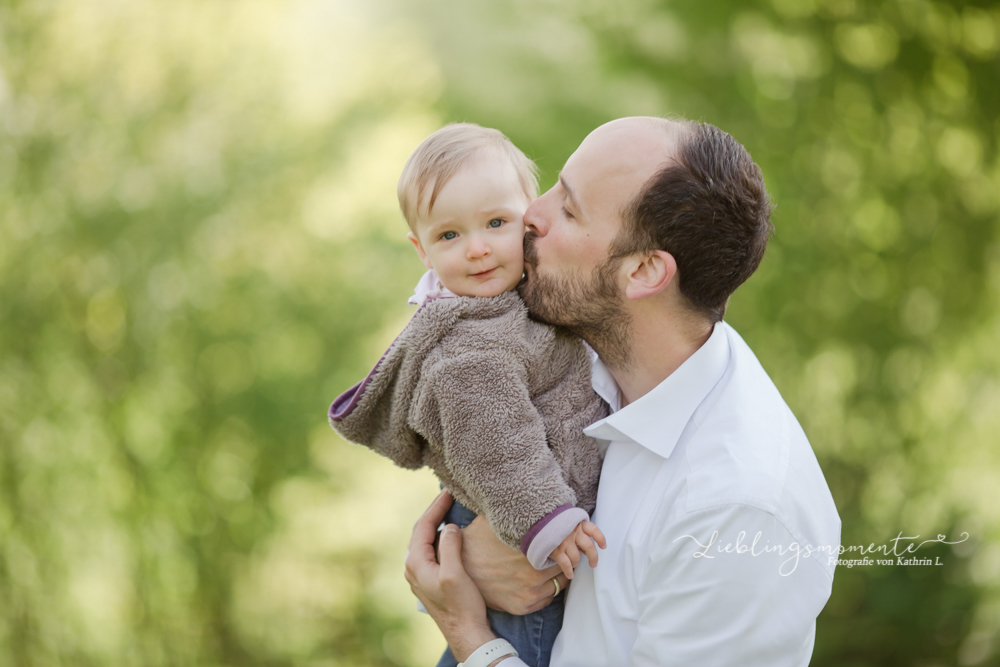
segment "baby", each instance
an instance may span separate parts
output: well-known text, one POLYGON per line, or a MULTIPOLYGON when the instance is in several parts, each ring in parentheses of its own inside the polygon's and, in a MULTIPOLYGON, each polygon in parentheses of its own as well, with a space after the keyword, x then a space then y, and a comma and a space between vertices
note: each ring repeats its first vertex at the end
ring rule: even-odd
MULTIPOLYGON (((408 236, 427 269, 409 302, 419 306, 411 321, 364 380, 334 400, 329 413, 331 424, 344 438, 368 446, 406 468, 430 467, 456 500, 445 521, 463 527, 482 514, 501 541, 521 550, 537 570, 558 563, 568 579, 583 550, 593 568, 598 560, 592 539, 605 546, 603 533, 588 519, 595 505, 601 460, 596 444, 581 431, 608 414, 608 407, 591 389, 590 360, 580 339, 532 320, 515 290, 523 275, 523 214, 538 192, 534 164, 500 132, 471 124, 453 124, 436 131, 417 148, 406 163, 398 185, 400 205, 411 231, 408 236)), ((562 601, 555 581, 553 604, 525 617, 489 610, 490 623, 497 634, 512 642, 527 664, 548 665, 550 648, 561 625, 562 601)), ((448 649, 438 665, 457 664, 448 649)))

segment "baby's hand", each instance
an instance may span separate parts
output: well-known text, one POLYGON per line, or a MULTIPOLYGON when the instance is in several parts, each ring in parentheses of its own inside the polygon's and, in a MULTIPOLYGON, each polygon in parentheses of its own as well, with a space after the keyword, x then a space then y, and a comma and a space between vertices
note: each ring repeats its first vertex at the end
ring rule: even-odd
POLYGON ((568 579, 573 579, 573 570, 578 564, 580 560, 580 550, 587 555, 590 566, 595 567, 598 561, 598 554, 594 544, 594 540, 602 549, 606 548, 606 539, 598 527, 590 521, 584 521, 577 525, 573 532, 564 539, 562 543, 553 550, 550 556, 559 565, 568 579))

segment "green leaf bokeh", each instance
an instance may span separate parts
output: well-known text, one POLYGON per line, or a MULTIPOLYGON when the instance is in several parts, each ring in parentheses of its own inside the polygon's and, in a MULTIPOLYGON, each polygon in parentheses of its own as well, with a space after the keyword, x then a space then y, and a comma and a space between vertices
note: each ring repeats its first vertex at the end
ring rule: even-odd
POLYGON ((423 269, 409 247, 395 200, 395 180, 411 148, 446 121, 465 120, 500 128, 538 161, 545 187, 588 131, 615 116, 668 113, 713 122, 745 144, 762 167, 776 204, 776 232, 760 271, 734 296, 727 318, 753 347, 810 436, 841 512, 844 544, 882 543, 903 535, 971 534, 966 544, 924 550, 943 567, 841 568, 818 626, 815 665, 995 664, 1000 620, 1000 167, 1000 10, 986 2, 795 0, 748 2, 510 0, 492 3, 445 1, 24 0, 0 4, 0 665, 427 665, 444 646, 428 618, 418 614, 400 571, 409 528, 437 489, 432 475, 402 471, 337 439, 324 422, 328 401, 364 374, 409 316, 405 299, 423 269))

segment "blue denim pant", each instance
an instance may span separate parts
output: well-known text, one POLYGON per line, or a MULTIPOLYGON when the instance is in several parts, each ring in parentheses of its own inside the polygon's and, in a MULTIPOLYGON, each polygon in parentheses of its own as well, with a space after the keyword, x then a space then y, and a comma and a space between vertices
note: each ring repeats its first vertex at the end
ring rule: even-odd
MULTIPOLYGON (((508 640, 517 650, 522 661, 533 667, 548 667, 553 645, 562 624, 564 607, 564 595, 561 591, 549 606, 527 615, 519 616, 487 608, 488 621, 493 630, 498 636, 508 640)), ((473 521, 477 515, 455 500, 444 521, 463 528, 473 521)), ((439 662, 437 667, 456 667, 458 662, 447 647, 439 662)))

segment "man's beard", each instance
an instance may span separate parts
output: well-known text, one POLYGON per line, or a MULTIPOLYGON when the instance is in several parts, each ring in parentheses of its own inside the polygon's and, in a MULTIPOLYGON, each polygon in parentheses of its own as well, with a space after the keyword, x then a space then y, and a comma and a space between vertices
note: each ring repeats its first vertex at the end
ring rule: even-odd
POLYGON ((622 259, 612 256, 593 270, 589 280, 577 274, 568 277, 546 276, 539 273, 537 266, 537 253, 534 245, 535 233, 527 232, 524 242, 524 260, 529 279, 519 285, 518 290, 533 320, 563 327, 587 341, 607 365, 622 369, 628 367, 631 357, 630 318, 625 309, 623 297, 614 278, 622 259))

